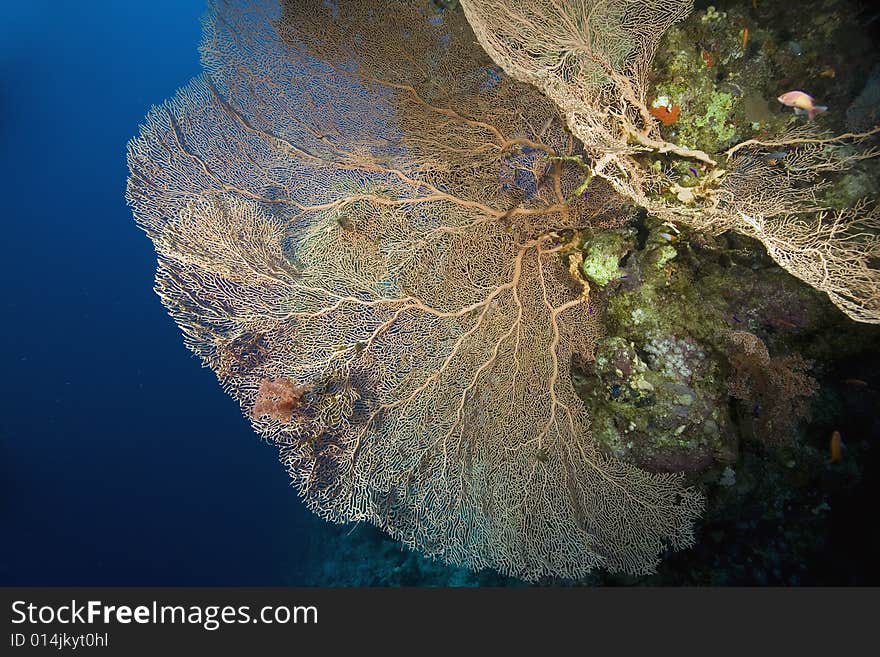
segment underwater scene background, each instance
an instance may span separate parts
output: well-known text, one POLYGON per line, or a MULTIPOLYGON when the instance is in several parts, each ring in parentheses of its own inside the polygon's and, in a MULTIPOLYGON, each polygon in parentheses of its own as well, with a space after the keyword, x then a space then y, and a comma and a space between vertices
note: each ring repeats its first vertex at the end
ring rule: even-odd
MULTIPOLYGON (((204 2, 163 0, 140 6, 128 3, 31 2, 10 6, 0 34, 0 130, 5 152, 0 173, 6 193, 3 321, 4 407, 0 428, 2 474, 0 584, 459 585, 526 585, 487 569, 476 573, 423 558, 368 524, 334 525, 312 515, 299 500, 274 448, 257 438, 235 402, 222 393, 213 374, 185 349, 178 330, 152 291, 156 256, 125 205, 126 146, 150 109, 201 72, 198 51, 204 2)), ((696 546, 664 557, 657 574, 639 577, 596 573, 577 582, 546 579, 542 585, 877 585, 880 534, 871 519, 877 495, 880 389, 880 330, 850 320, 822 295, 780 269, 756 242, 730 234, 705 242, 695 236, 676 237, 642 217, 592 241, 591 280, 617 287, 606 321, 627 331, 629 340, 606 344, 594 369, 575 374, 575 388, 608 422, 605 449, 654 468, 691 472, 706 496, 706 508, 696 526, 696 546), (657 428, 651 451, 614 441, 622 422, 644 427, 647 389, 678 390, 677 398, 653 397, 649 405, 716 418, 701 440, 681 445, 673 427, 657 428), (749 329, 767 345, 767 355, 733 364, 734 374, 725 385, 704 358, 705 338, 720 326, 749 329), (678 357, 678 370, 639 377, 632 374, 660 350, 678 357), (640 335, 633 318, 670 337, 662 344, 640 335)), ((840 133, 876 124, 880 111, 880 16, 867 3, 813 0, 793 5, 749 0, 698 4, 693 15, 670 29, 660 43, 650 78, 654 113, 669 138, 714 151, 787 124, 794 114, 775 99, 788 89, 805 89, 829 110, 816 118, 840 133)), ((842 206, 878 192, 877 166, 867 163, 837 182, 833 192, 842 206)), ((456 2, 437 2, 437 11, 460 11, 456 2)))

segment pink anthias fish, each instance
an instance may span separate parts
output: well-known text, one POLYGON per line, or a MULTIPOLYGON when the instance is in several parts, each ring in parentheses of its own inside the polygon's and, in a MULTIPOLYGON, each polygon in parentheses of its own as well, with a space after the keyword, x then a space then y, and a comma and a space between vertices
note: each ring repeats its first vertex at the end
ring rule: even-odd
POLYGON ((794 108, 796 114, 806 114, 810 120, 814 119, 816 115, 827 110, 827 106, 818 106, 814 104, 814 99, 803 91, 795 90, 784 93, 776 99, 786 106, 794 108))

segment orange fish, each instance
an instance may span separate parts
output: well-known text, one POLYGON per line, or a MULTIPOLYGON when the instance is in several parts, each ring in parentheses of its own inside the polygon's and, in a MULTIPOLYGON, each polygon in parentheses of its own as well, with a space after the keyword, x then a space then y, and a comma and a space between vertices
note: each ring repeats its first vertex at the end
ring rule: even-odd
POLYGON ((818 106, 814 104, 814 98, 802 91, 795 90, 784 93, 776 99, 786 106, 794 108, 796 114, 806 114, 810 120, 814 119, 816 115, 827 110, 827 106, 818 106))
POLYGON ((850 385, 863 387, 868 385, 866 381, 856 378, 843 379, 843 383, 850 385))
POLYGON ((840 431, 836 430, 832 432, 829 443, 830 457, 828 461, 829 464, 834 463, 840 460, 843 443, 840 431))

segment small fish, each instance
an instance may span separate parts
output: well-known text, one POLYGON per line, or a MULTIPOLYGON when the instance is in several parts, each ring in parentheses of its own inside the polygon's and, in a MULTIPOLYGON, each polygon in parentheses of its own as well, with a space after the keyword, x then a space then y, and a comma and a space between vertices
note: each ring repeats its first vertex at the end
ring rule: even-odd
POLYGON ((844 384, 862 387, 867 386, 867 382, 861 379, 855 378, 848 378, 843 380, 844 384))
POLYGON ((829 66, 824 66, 819 72, 819 77, 830 78, 836 78, 836 71, 833 67, 829 66))
POLYGON ((689 167, 688 169, 691 174, 696 178, 700 177, 699 176, 698 171, 693 167, 689 167))
POLYGON ((829 464, 834 463, 840 460, 842 452, 842 450, 845 446, 842 440, 841 434, 837 429, 831 433, 829 444, 829 449, 830 457, 828 461, 829 464))
POLYGON ((817 114, 828 110, 827 106, 820 106, 814 105, 814 98, 802 91, 795 90, 784 93, 776 99, 785 106, 794 108, 796 114, 806 114, 810 120, 814 119, 817 114))

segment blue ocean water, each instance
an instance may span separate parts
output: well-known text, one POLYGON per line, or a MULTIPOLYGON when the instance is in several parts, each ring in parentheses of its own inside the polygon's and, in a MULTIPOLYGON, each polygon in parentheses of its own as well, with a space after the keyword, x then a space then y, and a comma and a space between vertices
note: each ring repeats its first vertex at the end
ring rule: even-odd
POLYGON ((151 2, 31 0, 5 4, 0 29, 0 179, 3 188, 2 321, 3 404, 0 421, 0 584, 284 584, 305 548, 303 524, 308 517, 271 447, 258 441, 234 402, 221 392, 215 378, 183 346, 180 333, 151 289, 155 264, 151 241, 136 227, 124 199, 126 175, 125 147, 148 111, 200 71, 197 48, 205 0, 158 0, 151 2))

